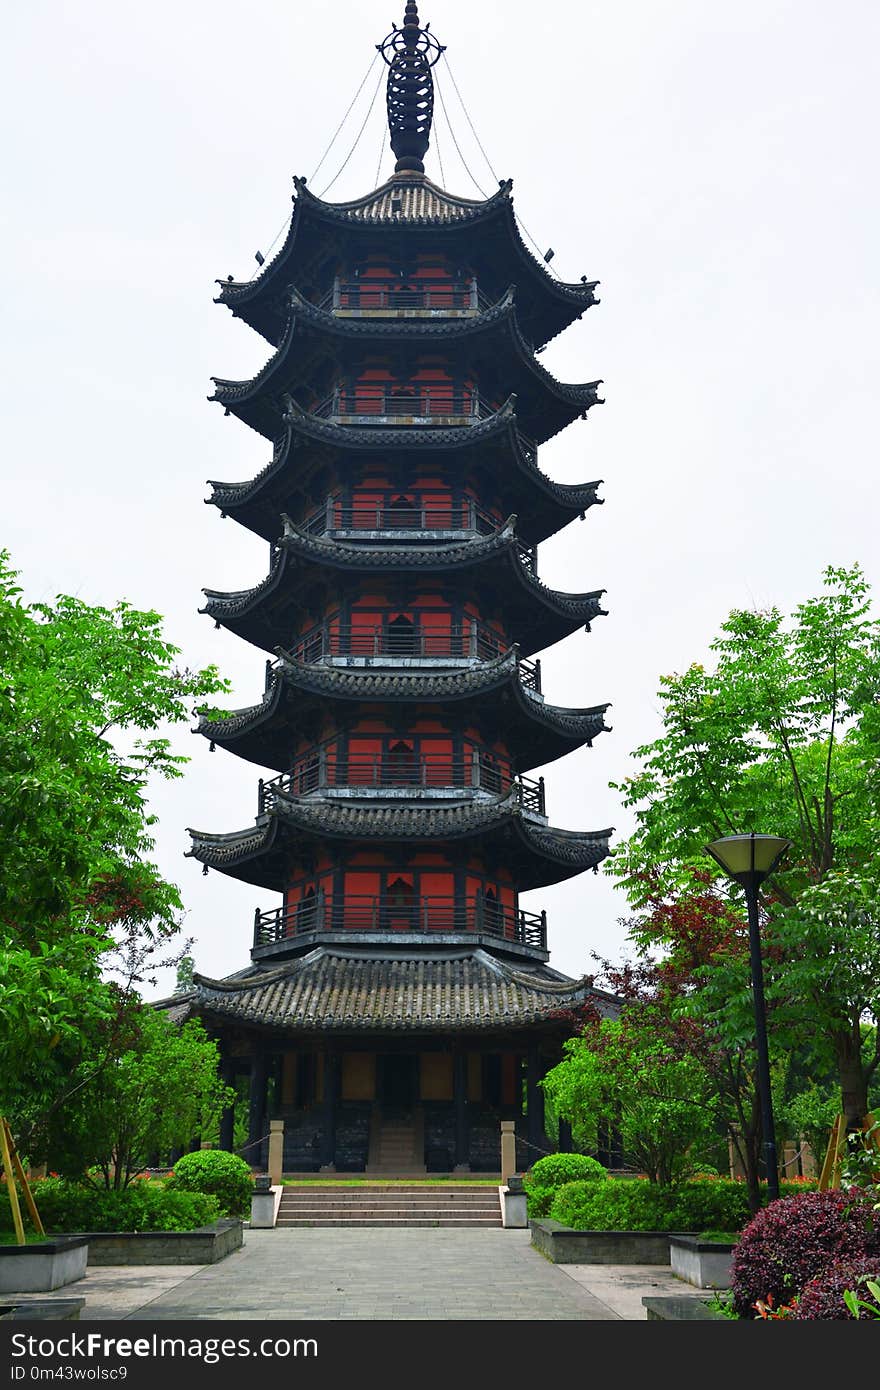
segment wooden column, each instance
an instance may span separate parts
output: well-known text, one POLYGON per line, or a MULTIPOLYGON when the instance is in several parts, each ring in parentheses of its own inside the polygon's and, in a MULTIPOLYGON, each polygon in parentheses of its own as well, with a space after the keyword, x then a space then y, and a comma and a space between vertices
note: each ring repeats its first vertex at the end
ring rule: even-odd
POLYGON ((453 1089, 455 1113, 455 1171, 469 1171, 469 1131, 467 1109, 467 1054, 459 1051, 454 1056, 453 1089))
POLYGON ((258 1142, 264 1135, 264 1128, 266 1105, 267 1062, 265 1053, 261 1048, 252 1058, 250 1078, 248 1131, 248 1147, 243 1156, 251 1166, 259 1167, 261 1160, 260 1146, 258 1142))
POLYGON ((544 1095, 538 1083, 543 1075, 540 1056, 537 1047, 530 1047, 527 1056, 527 1135, 531 1148, 528 1155, 527 1166, 531 1166, 542 1154, 537 1150, 546 1148, 544 1130, 544 1095))
POLYGON ((340 1089, 340 1059, 339 1054, 328 1049, 324 1055, 324 1074, 323 1078, 324 1098, 323 1106, 324 1116, 321 1156, 321 1171, 336 1171, 335 1159, 336 1153, 336 1129, 338 1105, 340 1089))

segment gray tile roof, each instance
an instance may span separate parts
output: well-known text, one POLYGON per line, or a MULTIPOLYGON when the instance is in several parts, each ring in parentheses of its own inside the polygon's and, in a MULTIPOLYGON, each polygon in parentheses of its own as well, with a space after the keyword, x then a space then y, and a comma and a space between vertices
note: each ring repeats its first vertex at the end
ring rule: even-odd
POLYGON ((192 843, 188 855, 205 865, 281 892, 289 870, 290 847, 296 843, 320 840, 407 842, 487 838, 501 842, 519 858, 517 878, 523 890, 547 885, 598 866, 607 856, 612 828, 595 831, 569 831, 540 824, 522 811, 515 786, 508 795, 491 801, 374 803, 327 800, 275 791, 270 809, 245 830, 216 834, 188 828, 192 843))
POLYGON ((516 648, 512 648, 494 660, 451 671, 428 669, 422 672, 366 669, 304 664, 283 656, 273 671, 270 685, 260 704, 234 711, 222 719, 200 719, 197 731, 211 740, 224 742, 254 728, 258 723, 274 714, 284 685, 321 696, 365 702, 392 700, 404 702, 460 700, 510 685, 526 718, 573 741, 587 741, 608 729, 603 719, 609 704, 585 708, 557 707, 532 696, 520 683, 516 648))
POLYGON ((193 991, 180 1000, 168 1000, 166 1006, 182 1017, 185 1011, 240 1023, 253 1023, 306 1032, 328 1030, 375 1031, 487 1029, 563 1021, 566 1013, 592 1001, 603 1015, 617 1010, 614 997, 592 989, 589 977, 571 981, 545 966, 512 965, 481 948, 454 949, 438 953, 331 947, 318 947, 304 956, 274 967, 258 968, 221 981, 195 975, 193 991))

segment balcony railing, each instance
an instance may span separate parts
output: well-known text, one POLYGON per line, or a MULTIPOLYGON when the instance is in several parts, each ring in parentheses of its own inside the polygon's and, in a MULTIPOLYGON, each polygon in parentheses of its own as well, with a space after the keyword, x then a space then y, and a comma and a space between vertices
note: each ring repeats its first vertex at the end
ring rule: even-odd
POLYGON ((463 758, 442 754, 411 755, 393 750, 382 753, 341 755, 336 748, 323 745, 300 757, 290 771, 266 782, 259 781, 258 815, 271 810, 276 804, 278 795, 301 796, 333 790, 354 790, 423 793, 447 789, 484 791, 494 796, 505 796, 514 788, 522 810, 544 817, 545 813, 545 786, 543 777, 536 781, 514 774, 509 767, 475 749, 463 758))
POLYGON ((479 291, 476 279, 460 281, 418 279, 406 284, 399 285, 368 278, 352 281, 343 281, 337 278, 332 289, 319 303, 318 307, 338 313, 353 313, 360 312, 396 314, 404 312, 417 312, 441 315, 448 312, 474 313, 489 306, 489 300, 479 291))
POLYGON ((363 387, 356 391, 346 388, 339 388, 312 409, 315 416, 341 422, 393 424, 413 420, 454 420, 464 423, 474 423, 493 414, 498 407, 483 400, 476 391, 460 391, 442 383, 428 388, 413 384, 397 388, 363 387))
POLYGON ((349 896, 340 901, 327 902, 319 894, 291 907, 255 913, 254 947, 266 946, 317 931, 441 933, 484 933, 517 943, 546 950, 547 936, 546 912, 529 913, 519 909, 510 909, 482 897, 463 904, 451 898, 415 898, 412 902, 402 903, 378 897, 349 896))
POLYGON ((484 535, 497 531, 502 519, 480 508, 472 498, 456 504, 428 501, 402 506, 384 502, 343 504, 339 498, 328 497, 322 505, 307 516, 301 525, 309 534, 325 534, 329 532, 424 532, 439 531, 472 532, 484 535))
MULTIPOLYGON (((336 659, 386 660, 392 662, 407 660, 475 660, 485 662, 496 659, 509 649, 498 633, 476 621, 464 627, 442 632, 413 628, 409 630, 389 628, 361 629, 342 624, 331 626, 317 625, 298 638, 289 650, 288 657, 299 663, 313 665, 336 659)), ((519 657, 518 672, 522 688, 541 694, 541 661, 519 657)), ((270 685, 279 663, 268 661, 266 665, 266 688, 270 685)))

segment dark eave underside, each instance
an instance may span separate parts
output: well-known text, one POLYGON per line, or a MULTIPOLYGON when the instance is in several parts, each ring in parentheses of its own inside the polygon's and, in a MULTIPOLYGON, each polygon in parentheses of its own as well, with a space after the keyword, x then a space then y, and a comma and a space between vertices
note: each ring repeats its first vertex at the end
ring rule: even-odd
POLYGON ((302 488, 314 468, 328 465, 339 469, 353 452, 389 461, 389 457, 425 452, 449 454, 437 462, 462 468, 467 454, 467 466, 489 469, 499 478, 498 486, 508 508, 521 516, 521 532, 527 545, 536 545, 603 500, 596 495, 602 479, 581 484, 556 484, 538 468, 534 453, 525 447, 516 427, 515 397, 511 397, 500 410, 472 427, 440 429, 372 429, 332 424, 310 415, 292 404, 285 427, 275 443, 271 462, 252 479, 233 483, 209 480, 213 494, 205 501, 272 542, 280 531, 280 512, 292 510, 299 484, 302 488))
POLYGON ((515 518, 510 518, 502 529, 490 536, 447 545, 374 546, 349 544, 306 534, 288 520, 271 572, 260 584, 246 591, 227 592, 203 589, 208 601, 201 611, 221 625, 272 653, 281 645, 281 632, 290 630, 289 614, 297 602, 292 579, 298 568, 316 568, 353 577, 366 573, 394 576, 401 574, 451 575, 473 569, 486 584, 493 579, 506 604, 518 598, 518 610, 512 623, 520 638, 520 649, 524 656, 548 646, 605 613, 600 602, 604 589, 569 595, 549 588, 539 581, 520 557, 514 529, 515 518), (281 624, 275 612, 279 604, 286 606, 288 616, 281 624))
POLYGON ((449 672, 402 673, 394 670, 362 670, 328 666, 310 666, 284 659, 276 670, 261 704, 232 712, 226 719, 201 720, 197 731, 213 742, 261 766, 284 772, 289 771, 291 731, 302 727, 311 711, 320 716, 328 699, 356 706, 372 703, 466 705, 478 716, 486 712, 503 727, 518 774, 546 764, 590 742, 607 728, 604 717, 608 704, 578 710, 549 705, 531 695, 520 683, 514 650, 493 662, 449 672))
POLYGON ((291 796, 276 791, 273 809, 246 830, 218 836, 190 829, 192 848, 188 853, 204 865, 276 892, 284 890, 292 853, 331 840, 401 844, 461 841, 493 843, 515 868, 520 889, 525 891, 567 879, 599 864, 608 855, 611 829, 594 832, 569 831, 543 825, 522 814, 515 794, 490 802, 466 802, 458 804, 353 804, 291 796))
POLYGON ((217 299, 274 343, 278 341, 279 318, 277 304, 290 284, 298 280, 302 265, 335 230, 354 248, 371 239, 378 228, 402 241, 413 235, 421 241, 427 228, 439 243, 448 242, 450 250, 484 260, 517 284, 528 303, 526 318, 530 336, 538 347, 553 338, 596 302, 594 281, 562 283, 531 252, 520 235, 510 195, 510 180, 484 203, 452 196, 424 179, 396 178, 366 197, 338 205, 317 199, 305 186, 305 180, 296 180, 297 193, 287 237, 275 256, 252 282, 220 281, 217 299), (400 211, 392 210, 392 199, 398 197, 402 204, 400 211))
POLYGON ((458 349, 479 360, 481 353, 519 397, 519 413, 526 436, 541 444, 599 402, 599 380, 578 384, 561 383, 540 364, 518 327, 512 288, 500 302, 471 320, 423 321, 343 320, 316 308, 292 291, 285 333, 275 353, 253 379, 235 380, 214 377, 215 390, 211 398, 264 436, 274 440, 283 426, 283 398, 308 388, 310 355, 317 340, 322 343, 327 356, 335 358, 358 346, 379 348, 405 344, 428 352, 437 347, 458 349))

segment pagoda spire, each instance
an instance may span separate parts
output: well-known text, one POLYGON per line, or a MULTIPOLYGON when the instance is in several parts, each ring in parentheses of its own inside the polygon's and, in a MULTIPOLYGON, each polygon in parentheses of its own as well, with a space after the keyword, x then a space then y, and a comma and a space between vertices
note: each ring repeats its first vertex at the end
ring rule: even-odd
POLYGON ((421 27, 416 0, 407 0, 402 29, 394 25, 390 34, 377 47, 389 67, 386 102, 391 146, 397 158, 395 173, 424 173, 423 158, 429 146, 433 111, 433 82, 431 71, 445 49, 429 32, 430 24, 421 27))

